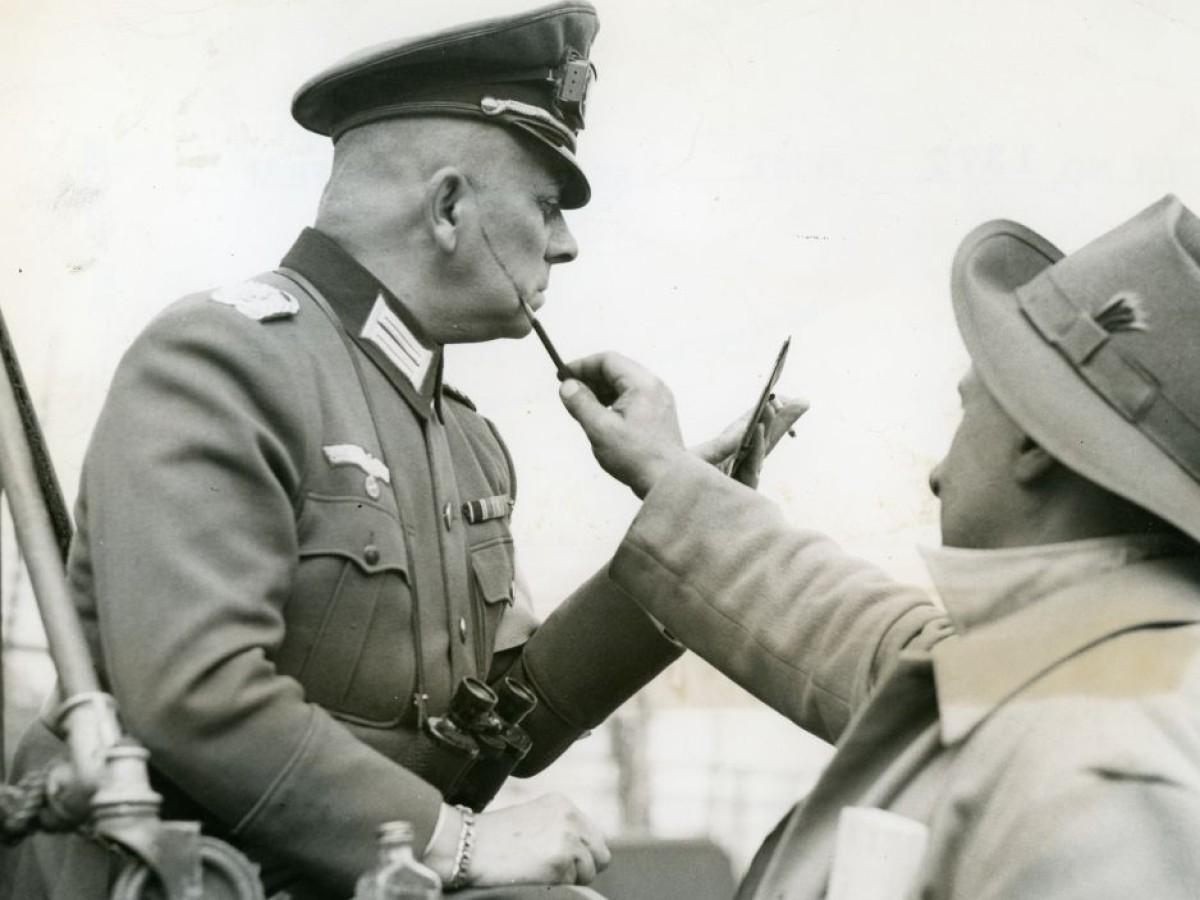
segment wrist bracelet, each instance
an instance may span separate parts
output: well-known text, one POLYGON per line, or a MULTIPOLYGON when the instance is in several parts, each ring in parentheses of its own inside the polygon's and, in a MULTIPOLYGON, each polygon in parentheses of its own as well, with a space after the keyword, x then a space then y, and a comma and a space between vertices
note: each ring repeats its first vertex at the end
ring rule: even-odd
POLYGON ((465 805, 455 805, 462 817, 462 824, 451 876, 446 885, 448 889, 456 890, 468 885, 471 880, 469 871, 475 836, 476 817, 474 811, 465 805))

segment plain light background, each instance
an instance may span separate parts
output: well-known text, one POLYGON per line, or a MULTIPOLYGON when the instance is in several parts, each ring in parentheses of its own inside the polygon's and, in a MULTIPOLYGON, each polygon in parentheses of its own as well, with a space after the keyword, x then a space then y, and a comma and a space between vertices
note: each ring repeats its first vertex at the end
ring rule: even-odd
MULTIPOLYGON (((762 488, 796 524, 821 528, 908 580, 924 579, 911 546, 936 539, 936 506, 924 485, 956 422, 955 384, 966 366, 946 291, 950 261, 959 239, 985 219, 1016 218, 1071 251, 1170 192, 1199 205, 1200 6, 1188 0, 907 0, 745 0, 600 0, 601 30, 592 54, 599 71, 579 152, 595 189, 592 205, 568 215, 582 255, 554 273, 542 321, 566 357, 615 348, 652 366, 674 387, 689 441, 705 439, 752 402, 784 336, 794 340, 780 390, 809 397, 814 409, 770 460, 762 488)), ((73 498, 84 447, 119 354, 155 311, 184 293, 240 280, 275 265, 302 226, 311 222, 330 158, 328 142, 295 126, 288 113, 292 91, 315 71, 366 44, 523 8, 514 2, 357 0, 0 0, 0 106, 4 111, 0 302, 32 387, 67 494, 73 498)), ((637 506, 632 496, 597 470, 581 435, 559 406, 551 365, 532 339, 451 349, 446 375, 498 423, 517 459, 521 490, 514 525, 524 568, 543 612, 609 556, 637 506)), ((745 703, 710 674, 688 670, 667 694, 688 708, 745 703)))

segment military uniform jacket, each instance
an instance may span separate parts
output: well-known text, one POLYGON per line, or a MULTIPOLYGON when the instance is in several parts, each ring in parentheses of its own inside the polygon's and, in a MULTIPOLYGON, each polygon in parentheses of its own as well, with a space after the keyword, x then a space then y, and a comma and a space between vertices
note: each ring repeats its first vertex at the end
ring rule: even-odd
POLYGON ((105 674, 132 733, 145 742, 166 784, 203 801, 209 815, 242 840, 299 847, 309 840, 317 859, 348 825, 348 815, 414 819, 419 839, 429 839, 442 798, 392 762, 416 721, 418 696, 440 711, 461 676, 488 672, 497 631, 513 610, 513 551, 507 516, 514 483, 505 450, 488 423, 460 400, 441 395, 438 352, 408 371, 360 333, 385 300, 379 285, 320 234, 308 231, 284 261, 282 273, 183 300, 161 315, 134 344, 120 366, 86 461, 71 574, 105 674), (462 516, 464 501, 502 497, 503 514, 469 525, 462 516))
POLYGON ((493 428, 461 397, 442 391, 440 349, 424 352, 394 299, 330 239, 309 229, 277 270, 237 286, 186 298, 166 310, 139 337, 120 365, 85 462, 70 569, 72 587, 106 685, 115 694, 126 728, 150 749, 156 786, 167 798, 166 817, 197 819, 262 862, 267 888, 325 889, 344 897, 375 858, 375 827, 398 817, 414 822, 418 849, 431 838, 442 794, 395 762, 414 735, 420 707, 439 715, 462 676, 509 671, 540 694, 540 707, 527 722, 542 766, 679 653, 623 595, 597 577, 565 602, 531 644, 533 615, 513 601, 514 555, 508 520, 516 485, 507 452, 493 428), (613 677, 598 679, 581 631, 616 646, 608 627, 628 637, 638 661, 613 677))
POLYGON ((888 809, 929 826, 929 838, 915 886, 894 896, 964 900, 1063 898, 1194 897, 1200 880, 1200 584, 1200 562, 1194 554, 1139 562, 1079 582, 963 633, 954 633, 946 616, 918 592, 897 586, 875 568, 848 558, 827 537, 791 528, 769 502, 698 467, 683 467, 654 487, 614 559, 609 573, 690 647, 796 723, 839 747, 812 793, 778 826, 756 858, 738 897, 815 899, 825 896, 835 851, 838 816, 846 805, 888 809))

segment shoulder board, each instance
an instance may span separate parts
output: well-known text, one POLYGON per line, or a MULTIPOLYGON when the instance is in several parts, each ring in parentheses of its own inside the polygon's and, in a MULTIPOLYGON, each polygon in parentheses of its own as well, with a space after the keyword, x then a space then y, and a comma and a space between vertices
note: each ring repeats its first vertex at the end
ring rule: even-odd
POLYGON ((246 317, 259 322, 265 322, 295 317, 300 309, 299 302, 289 293, 277 287, 257 281, 250 280, 241 283, 220 288, 212 291, 210 296, 213 301, 230 306, 246 317))
POLYGON ((472 400, 466 395, 459 390, 448 384, 443 382, 442 387, 443 394, 457 401, 466 406, 473 411, 477 412, 477 408, 472 400))

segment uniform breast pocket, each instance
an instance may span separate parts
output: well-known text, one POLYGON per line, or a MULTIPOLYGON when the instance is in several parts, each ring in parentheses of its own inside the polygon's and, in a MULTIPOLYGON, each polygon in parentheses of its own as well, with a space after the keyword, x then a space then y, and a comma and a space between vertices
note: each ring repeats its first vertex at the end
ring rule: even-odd
MULTIPOLYGON (((515 567, 514 562, 514 549, 511 536, 506 529, 495 528, 495 534, 474 534, 470 552, 475 584, 475 604, 477 633, 483 636, 478 646, 479 654, 478 664, 480 672, 486 673, 489 667, 500 622, 513 603, 515 567)), ((484 532, 483 526, 472 526, 484 532)))
POLYGON ((392 513, 361 498, 308 496, 298 521, 299 559, 293 593, 285 610, 286 636, 276 662, 279 669, 302 683, 307 699, 350 722, 379 727, 395 726, 413 712, 409 699, 414 691, 415 663, 412 634, 412 593, 402 525, 392 513))

